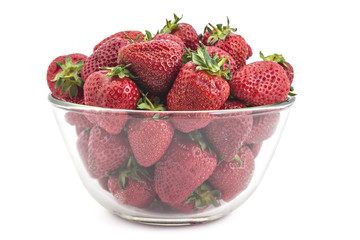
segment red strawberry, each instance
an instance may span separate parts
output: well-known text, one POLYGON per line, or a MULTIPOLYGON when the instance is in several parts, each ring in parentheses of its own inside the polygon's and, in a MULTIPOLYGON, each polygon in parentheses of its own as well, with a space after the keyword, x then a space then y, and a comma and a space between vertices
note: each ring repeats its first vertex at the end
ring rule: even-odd
POLYGON ((83 113, 75 112, 66 112, 65 117, 66 122, 73 126, 85 128, 91 128, 93 125, 86 117, 83 113))
POLYGON ((98 71, 102 68, 107 67, 114 67, 118 65, 117 62, 118 53, 119 49, 127 45, 129 45, 129 42, 123 38, 115 37, 116 38, 112 38, 99 47, 99 49, 91 55, 89 57, 84 63, 84 65, 81 73, 84 80, 85 81, 86 81, 89 75, 94 72, 98 71))
POLYGON ((161 40, 172 41, 178 43, 181 47, 183 49, 185 48, 185 44, 184 43, 180 38, 175 35, 170 34, 166 33, 159 33, 155 35, 151 40, 161 40))
POLYGON ((258 143, 260 143, 267 139, 271 137, 275 131, 277 126, 280 119, 280 113, 278 112, 264 112, 266 113, 259 114, 253 117, 253 125, 252 129, 247 138, 245 142, 249 144, 258 143))
MULTIPOLYGON (((253 119, 249 112, 242 112, 238 113, 224 113, 221 118, 215 119, 207 126, 204 129, 204 133, 221 158, 221 160, 228 161, 232 161, 237 154, 243 143, 252 129, 253 119)), ((234 108, 242 108, 247 107, 236 100, 229 101, 229 99, 223 108, 227 108, 232 105, 235 105, 234 108)))
POLYGON ((90 131, 92 129, 88 128, 84 130, 78 135, 78 138, 76 144, 78 152, 79 155, 86 169, 88 168, 88 150, 90 131))
POLYGON ((83 86, 84 82, 81 75, 81 72, 84 62, 87 58, 87 56, 79 53, 72 54, 60 56, 54 59, 50 64, 47 71, 47 80, 48 86, 53 95, 57 98, 69 102, 83 104, 83 86))
POLYGON ((120 49, 119 54, 119 64, 131 64, 129 69, 138 76, 137 82, 141 88, 143 88, 145 92, 149 92, 153 94, 160 94, 165 93, 169 90, 179 71, 182 65, 182 58, 183 50, 180 45, 172 41, 152 40, 152 41, 137 43, 133 43, 120 49))
POLYGON ((117 177, 113 177, 109 178, 108 183, 108 189, 114 196, 119 203, 134 206, 140 208, 146 208, 152 203, 156 196, 154 189, 153 182, 151 181, 146 169, 139 167, 131 156, 130 159, 122 165, 119 169, 117 177))
MULTIPOLYGON (((88 105, 106 108, 127 109, 136 109, 137 103, 139 99, 139 93, 136 84, 129 78, 131 74, 124 66, 119 66, 108 70, 102 70, 91 74, 88 78, 84 86, 85 104, 88 105)), ((120 112, 92 111, 88 111, 86 115, 89 120, 95 124, 103 128, 112 134, 116 134, 120 133, 128 118, 126 112, 120 112)))
POLYGON ((224 161, 219 164, 209 179, 210 184, 216 189, 221 192, 221 197, 224 201, 228 202, 233 199, 244 190, 246 189, 252 177, 254 169, 254 157, 251 151, 247 146, 243 146, 237 158, 231 161, 224 161))
POLYGON ((290 83, 290 85, 292 84, 294 76, 294 70, 290 63, 286 61, 284 57, 280 54, 276 54, 270 55, 265 57, 262 53, 261 51, 260 53, 260 57, 265 61, 273 61, 281 65, 285 71, 290 83))
POLYGON ((108 133, 104 130, 99 127, 93 127, 90 132, 88 147, 88 161, 86 166, 89 173, 92 177, 97 178, 101 178, 107 176, 107 173, 113 171, 119 167, 122 163, 129 159, 131 152, 129 144, 126 138, 123 134, 119 135, 112 135, 108 133))
POLYGON ((145 36, 142 32, 134 30, 130 30, 126 31, 121 31, 110 36, 104 39, 94 47, 94 52, 102 45, 109 40, 113 38, 121 38, 127 40, 130 38, 131 40, 139 42, 143 41, 145 36))
POLYGON ((260 151, 262 146, 262 142, 258 142, 260 143, 247 144, 247 145, 251 150, 253 154, 254 158, 256 158, 260 151))
POLYGON ((188 133, 205 127, 211 122, 212 118, 208 113, 195 113, 187 112, 189 113, 173 114, 171 115, 170 119, 175 128, 180 131, 184 133, 188 133))
POLYGON ((229 23, 229 19, 227 19, 227 26, 222 26, 222 24, 218 24, 216 27, 211 24, 209 24, 213 29, 206 27, 205 30, 207 30, 202 38, 202 43, 209 46, 213 45, 229 53, 234 59, 238 68, 240 68, 246 64, 246 59, 252 55, 252 51, 250 47, 242 36, 238 34, 235 34, 236 28, 230 28, 229 23))
POLYGON ((154 176, 155 190, 161 200, 166 203, 181 203, 185 201, 191 193, 205 181, 207 180, 214 170, 217 163, 217 159, 215 154, 201 148, 199 144, 191 140, 178 132, 175 136, 169 148, 162 158, 155 164, 155 171, 154 176))
POLYGON ((257 106, 278 103, 286 100, 290 87, 289 81, 283 68, 277 63, 270 61, 260 61, 251 63, 239 69, 233 76, 229 83, 231 88, 231 94, 238 99, 251 106, 257 106))
POLYGON ((171 142, 174 133, 174 129, 169 121, 158 119, 149 118, 151 119, 138 119, 136 118, 129 121, 128 128, 128 138, 134 155, 138 163, 144 167, 148 167, 152 165, 158 161, 163 155, 167 149, 171 142))
POLYGON ((210 57, 205 46, 197 49, 197 52, 192 52, 192 60, 184 65, 181 69, 167 97, 168 110, 173 111, 213 110, 216 110, 220 108, 222 104, 226 101, 230 93, 230 86, 224 78, 229 79, 229 69, 223 72, 223 65, 228 59, 224 58, 219 62, 219 58, 215 56, 212 58, 210 57))
POLYGON ((193 27, 193 26, 187 23, 179 23, 179 22, 182 18, 183 17, 179 18, 175 13, 174 15, 174 21, 166 20, 166 24, 160 32, 161 33, 165 33, 172 34, 180 38, 184 43, 186 47, 191 49, 195 51, 199 45, 199 40, 198 35, 196 31, 193 27))
POLYGON ((221 195, 220 191, 212 189, 212 188, 209 184, 205 182, 195 189, 184 202, 180 203, 167 203, 168 206, 172 207, 172 208, 184 213, 191 213, 196 212, 203 211, 211 205, 215 206, 216 207, 220 206, 218 199, 221 195))

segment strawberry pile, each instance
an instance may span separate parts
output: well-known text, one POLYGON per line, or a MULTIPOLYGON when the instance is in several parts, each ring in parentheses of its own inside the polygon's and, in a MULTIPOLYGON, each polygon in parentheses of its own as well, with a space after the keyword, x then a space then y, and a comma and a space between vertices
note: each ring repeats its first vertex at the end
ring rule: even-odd
POLYGON ((279 112, 268 112, 254 116, 248 111, 229 112, 223 117, 215 117, 202 110, 238 109, 284 102, 291 95, 294 72, 292 66, 279 54, 265 56, 260 52, 261 61, 245 63, 253 54, 251 47, 237 31, 229 26, 229 19, 226 26, 221 24, 216 25, 208 24, 202 34, 198 35, 193 26, 187 23, 182 23, 180 18, 174 14, 174 21, 167 20, 166 25, 153 36, 149 31, 122 31, 107 37, 95 46, 90 56, 78 53, 56 57, 50 64, 47 73, 47 83, 54 97, 67 102, 98 107, 94 110, 88 110, 81 112, 66 112, 65 119, 71 125, 76 126, 78 151, 85 167, 92 178, 98 179, 100 185, 120 203, 142 208, 146 208, 157 203, 180 212, 189 213, 220 205, 222 201, 229 202, 246 189, 253 175, 256 157, 264 141, 273 135, 280 117, 279 112), (129 113, 125 111, 100 111, 101 108, 140 110, 129 113), (184 113, 175 111, 188 111, 185 118, 184 113))

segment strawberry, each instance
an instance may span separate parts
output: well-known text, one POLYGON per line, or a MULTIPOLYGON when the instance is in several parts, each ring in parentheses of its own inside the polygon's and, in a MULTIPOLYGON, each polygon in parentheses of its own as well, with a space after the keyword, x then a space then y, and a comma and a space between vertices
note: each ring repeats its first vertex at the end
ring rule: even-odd
POLYGON ((177 113, 172 114, 170 120, 175 128, 180 131, 184 133, 189 133, 191 132, 205 127, 211 122, 212 118, 208 113, 195 113, 187 112, 189 113, 184 114, 186 113, 176 114, 177 113))
POLYGON ((123 134, 117 135, 112 135, 108 133, 100 127, 95 126, 91 129, 88 142, 88 159, 87 164, 85 164, 90 175, 95 178, 101 178, 107 176, 107 173, 112 171, 116 169, 124 162, 130 157, 131 152, 129 144, 126 138, 123 134))
POLYGON ((182 40, 186 47, 190 49, 195 51, 199 45, 199 40, 198 35, 196 31, 193 27, 193 26, 187 23, 179 23, 179 22, 182 18, 183 17, 179 18, 175 13, 174 16, 174 21, 168 20, 166 20, 166 25, 161 29, 160 33, 163 33, 172 34, 178 37, 182 40))
POLYGON ((85 60, 88 59, 86 55, 78 53, 60 56, 54 59, 50 64, 47 70, 47 82, 48 86, 54 97, 69 102, 83 104, 83 86, 84 82, 81 75, 81 71, 85 60))
POLYGON ((262 142, 258 142, 260 143, 247 144, 247 145, 251 150, 253 154, 254 158, 256 158, 260 151, 262 146, 262 142))
POLYGON ((79 155, 86 169, 88 168, 88 150, 90 131, 92 129, 88 128, 79 133, 76 144, 78 152, 79 155))
POLYGON ((94 47, 94 52, 107 41, 113 38, 121 38, 126 40, 130 39, 133 41, 139 42, 143 41, 145 36, 142 32, 134 30, 128 30, 126 31, 121 31, 109 36, 104 39, 94 47))
POLYGON ((152 203, 156 196, 153 184, 148 173, 146 169, 139 167, 133 157, 130 157, 128 161, 123 164, 116 172, 118 172, 116 177, 110 177, 108 181, 108 189, 114 196, 119 203, 134 206, 140 208, 146 208, 152 203))
POLYGON ((151 40, 159 40, 172 41, 178 43, 181 47, 183 50, 185 47, 185 45, 183 41, 177 36, 172 34, 164 33, 159 33, 155 35, 151 40))
POLYGON ((291 64, 285 60, 285 58, 280 54, 276 54, 270 55, 265 57, 261 51, 260 53, 260 57, 265 61, 272 61, 277 63, 281 65, 285 71, 290 83, 290 85, 292 84, 294 76, 294 70, 291 64))
POLYGON ((129 121, 128 128, 128 138, 134 155, 138 163, 144 167, 148 167, 152 165, 158 161, 163 155, 167 149, 171 142, 174 132, 174 130, 170 122, 166 120, 156 119, 151 118, 147 119, 141 119, 134 118, 129 121))
POLYGON ((245 142, 249 144, 260 143, 267 139, 271 137, 275 131, 277 126, 280 119, 280 113, 278 112, 267 112, 253 116, 253 125, 252 129, 246 139, 245 142))
POLYGON ((233 199, 244 190, 246 189, 252 177, 254 169, 254 157, 251 151, 247 146, 243 146, 239 154, 236 158, 231 161, 224 161, 219 164, 209 179, 210 184, 216 189, 221 192, 221 197, 224 201, 228 202, 233 199))
MULTIPOLYGON (((127 109, 136 109, 137 103, 139 99, 139 93, 136 84, 128 77, 132 76, 125 66, 118 66, 114 68, 108 68, 108 70, 103 70, 92 73, 88 78, 84 86, 85 104, 88 105, 106 108, 127 109)), ((111 134, 117 134, 121 132, 128 118, 127 114, 124 112, 111 112, 97 111, 99 112, 92 111, 88 111, 86 115, 89 120, 95 124, 102 127, 111 134)))
POLYGON ((222 24, 218 24, 216 27, 212 24, 208 24, 213 28, 206 26, 204 35, 201 40, 203 44, 210 46, 215 46, 229 53, 234 59, 238 68, 240 68, 246 64, 246 60, 252 55, 252 51, 249 45, 241 35, 233 33, 238 30, 235 28, 230 28, 229 24, 229 20, 227 17, 227 26, 223 26, 222 24))
POLYGON ((65 119, 70 125, 78 127, 87 128, 91 128, 93 125, 86 117, 83 113, 73 112, 66 112, 65 115, 65 119))
POLYGON ((281 65, 271 61, 259 61, 248 64, 237 71, 233 76, 229 83, 231 88, 231 94, 236 98, 251 106, 258 106, 278 103, 286 100, 290 89, 290 86, 288 78, 281 65))
POLYGON ((229 85, 225 79, 230 79, 229 69, 223 72, 223 65, 227 60, 227 58, 223 58, 220 62, 217 56, 210 57, 205 46, 198 48, 197 52, 192 52, 192 60, 185 64, 181 69, 173 85, 168 94, 167 98, 168 110, 173 111, 213 110, 218 110, 227 99, 230 93, 230 89, 229 85))
POLYGON ((223 68, 225 70, 227 70, 229 66, 230 68, 230 70, 229 70, 231 74, 234 74, 237 70, 238 69, 235 61, 231 55, 225 51, 220 48, 213 46, 206 46, 207 50, 210 56, 212 57, 216 55, 220 58, 218 59, 221 60, 221 57, 225 57, 224 58, 228 56, 228 61, 224 63, 223 68))
POLYGON ((131 64, 129 69, 138 76, 137 82, 144 91, 154 94, 160 94, 165 93, 169 90, 179 71, 182 65, 182 56, 183 50, 181 46, 175 42, 171 41, 155 40, 138 43, 133 43, 120 49, 118 59, 119 64, 131 64))
POLYGON ((167 205, 181 212, 186 213, 200 212, 203 211, 207 208, 212 205, 216 207, 220 206, 220 205, 218 201, 221 195, 220 191, 212 189, 212 187, 206 182, 202 184, 192 192, 184 202, 180 203, 167 203, 167 205))
POLYGON ((84 65, 81 73, 84 80, 85 81, 91 73, 98 71, 102 68, 105 67, 114 67, 118 65, 117 62, 117 58, 119 49, 127 45, 130 45, 128 41, 122 38, 116 37, 110 39, 98 48, 98 50, 91 55, 89 57, 84 63, 84 65))
POLYGON ((185 201, 193 191, 209 178, 216 166, 217 162, 216 154, 201 148, 199 144, 182 134, 178 133, 174 135, 174 139, 166 152, 160 160, 155 165, 154 182, 155 186, 155 190, 161 200, 166 203, 181 203, 185 201))
MULTIPOLYGON (((230 161, 234 159, 235 155, 237 155, 240 148, 250 132, 252 128, 253 120, 252 116, 247 112, 242 113, 227 113, 223 114, 221 118, 215 119, 208 125, 204 129, 203 131, 206 136, 219 155, 220 159, 226 161, 230 161)), ((240 102, 236 100, 228 100, 223 108, 242 108, 247 107, 240 102)))

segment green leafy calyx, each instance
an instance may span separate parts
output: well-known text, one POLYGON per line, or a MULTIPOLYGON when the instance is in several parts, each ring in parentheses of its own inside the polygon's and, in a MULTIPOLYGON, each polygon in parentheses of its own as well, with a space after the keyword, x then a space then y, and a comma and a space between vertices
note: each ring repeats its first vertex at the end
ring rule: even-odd
MULTIPOLYGON (((207 50, 206 46, 202 45, 202 46, 198 47, 197 51, 190 51, 189 56, 190 54, 191 61, 196 65, 196 70, 200 71, 203 70, 207 72, 208 74, 213 75, 218 75, 222 77, 227 80, 230 80, 232 76, 231 77, 230 68, 230 63, 228 60, 229 56, 219 58, 219 57, 216 53, 214 56, 210 56, 207 50), (227 61, 228 65, 228 67, 224 72, 224 65, 227 61)), ((183 57, 183 62, 185 59, 183 55, 183 57)))
POLYGON ((204 35, 206 31, 207 32, 211 35, 210 36, 207 41, 207 45, 213 45, 220 40, 225 40, 230 34, 230 32, 235 32, 238 30, 235 28, 231 28, 229 19, 227 16, 227 25, 225 26, 222 25, 224 24, 218 24, 215 26, 210 23, 209 22, 209 26, 206 26, 204 30, 204 35))
POLYGON ((127 64, 129 65, 119 65, 115 67, 104 67, 100 69, 106 70, 110 70, 110 72, 106 74, 106 77, 110 78, 114 76, 118 76, 120 79, 126 77, 132 79, 137 79, 137 77, 132 74, 129 70, 130 69, 126 69, 132 64, 127 64))
POLYGON ((178 22, 182 19, 182 15, 180 18, 175 14, 174 15, 174 21, 168 20, 166 18, 166 24, 160 31, 160 33, 167 33, 169 34, 174 30, 178 28, 178 22))
POLYGON ((65 64, 61 62, 55 62, 58 67, 61 68, 62 71, 59 72, 52 81, 56 82, 55 83, 55 88, 61 88, 61 89, 60 93, 63 94, 69 90, 69 94, 70 98, 73 98, 77 96, 78 92, 78 87, 82 88, 84 84, 84 82, 81 77, 80 78, 82 68, 84 64, 84 61, 78 61, 74 65, 70 56, 66 56, 68 57, 65 60, 65 64))
POLYGON ((198 211, 210 205, 212 205, 216 207, 220 206, 220 204, 217 199, 221 197, 221 192, 218 190, 214 190, 209 184, 205 182, 193 191, 187 199, 186 199, 184 203, 191 203, 193 202, 197 211, 198 211))
POLYGON ((277 63, 287 68, 288 69, 290 68, 286 65, 285 61, 286 62, 284 57, 280 54, 277 54, 269 55, 265 57, 261 51, 260 52, 260 58, 264 60, 265 61, 272 61, 277 63))
POLYGON ((148 99, 147 94, 144 94, 140 89, 139 91, 142 96, 142 98, 140 98, 137 104, 137 108, 142 110, 159 111, 166 111, 166 107, 161 103, 160 104, 160 99, 159 97, 155 97, 152 103, 149 98, 148 99))

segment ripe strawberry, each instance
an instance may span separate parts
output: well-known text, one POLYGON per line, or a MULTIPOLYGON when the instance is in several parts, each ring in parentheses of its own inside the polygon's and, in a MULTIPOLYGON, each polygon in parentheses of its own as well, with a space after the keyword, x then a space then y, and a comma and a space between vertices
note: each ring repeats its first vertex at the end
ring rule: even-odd
POLYGON ((98 48, 98 50, 91 55, 89 57, 84 63, 81 74, 85 82, 87 80, 88 76, 92 73, 100 70, 101 68, 106 67, 114 67, 118 65, 117 62, 118 53, 119 49, 127 45, 129 45, 129 42, 122 38, 116 37, 110 39, 98 48))
POLYGON ((66 112, 65 117, 66 122, 73 126, 85 128, 91 128, 93 125, 86 117, 83 113, 73 112, 66 112))
POLYGON ((247 144, 247 145, 251 150, 253 154, 254 158, 256 158, 260 151, 262 146, 262 142, 258 142, 260 143, 247 144))
POLYGON ((208 52, 211 57, 215 56, 217 54, 219 58, 220 61, 222 56, 224 58, 228 56, 228 61, 224 63, 223 68, 225 70, 227 70, 229 66, 230 68, 230 73, 233 74, 238 70, 237 66, 235 61, 231 55, 225 51, 217 47, 213 46, 208 46, 206 47, 208 52))
POLYGON ((280 54, 276 54, 270 55, 265 57, 261 51, 260 53, 260 57, 265 61, 273 61, 281 65, 285 71, 290 83, 290 85, 292 84, 294 76, 294 70, 290 63, 286 61, 284 57, 280 54))
POLYGON ((121 31, 112 35, 107 37, 104 39, 94 47, 94 52, 102 45, 109 40, 113 38, 121 38, 127 40, 130 38, 132 40, 136 42, 140 42, 144 40, 145 35, 142 32, 134 30, 129 30, 125 31, 121 31))
MULTIPOLYGON (((108 68, 111 70, 103 70, 92 73, 88 78, 84 86, 85 104, 88 105, 106 108, 127 109, 136 109, 137 103, 139 99, 139 93, 136 84, 129 78, 131 74, 126 68, 126 66, 118 66, 114 68, 108 68)), ((89 111, 86 114, 87 118, 93 123, 103 128, 111 134, 117 134, 121 132, 128 118, 127 114, 122 112, 113 112, 97 111, 99 112, 89 111)))
POLYGON ((212 205, 216 207, 220 206, 218 199, 219 199, 221 195, 220 191, 212 189, 212 188, 209 184, 205 182, 195 189, 184 202, 180 203, 167 203, 167 205, 181 212, 186 213, 200 212, 205 210, 207 208, 212 205))
POLYGON ((168 20, 166 20, 166 24, 159 33, 165 33, 172 34, 180 38, 184 43, 186 47, 190 49, 195 51, 200 44, 199 45, 199 40, 198 35, 196 31, 193 27, 193 26, 187 23, 179 23, 179 22, 182 18, 183 17, 179 18, 175 13, 174 16, 174 21, 168 20))
POLYGON ((131 64, 129 69, 138 76, 137 82, 142 89, 146 92, 149 92, 153 94, 160 94, 165 93, 169 90, 179 71, 182 65, 182 56, 183 50, 180 45, 172 41, 152 40, 152 41, 137 43, 133 43, 120 49, 118 59, 119 64, 131 64))
POLYGON ((233 33, 238 30, 235 28, 230 28, 229 23, 229 19, 227 19, 227 26, 223 26, 221 23, 216 26, 209 24, 213 29, 207 26, 205 29, 206 31, 202 39, 202 44, 210 46, 215 46, 229 53, 234 59, 238 68, 240 68, 246 64, 246 60, 252 55, 252 51, 249 45, 241 35, 233 33))
POLYGON ((247 137, 245 142, 249 144, 260 143, 267 139, 271 137, 275 131, 277 126, 280 119, 280 113, 278 112, 265 112, 265 113, 257 115, 253 117, 253 126, 251 131, 247 137))
POLYGON ((192 60, 185 64, 181 69, 173 85, 168 94, 167 98, 168 110, 173 111, 213 110, 216 110, 220 108, 222 104, 226 101, 230 93, 230 89, 229 85, 225 79, 230 79, 229 69, 223 72, 223 65, 227 60, 227 58, 223 58, 220 62, 217 56, 210 57, 205 46, 198 48, 197 52, 192 52, 192 60))
POLYGON ((78 152, 79 155, 86 169, 88 168, 88 150, 90 131, 92 129, 88 128, 79 133, 76 144, 78 152))
POLYGON ((96 126, 91 129, 89 137, 88 148, 88 161, 85 165, 90 175, 95 178, 101 178, 106 176, 108 172, 110 172, 116 169, 124 162, 130 157, 131 152, 129 144, 126 138, 123 134, 117 135, 111 135, 101 128, 96 126))
POLYGON ((181 47, 183 50, 185 47, 185 45, 183 41, 177 36, 172 34, 164 33, 159 33, 155 35, 151 40, 161 40, 172 41, 178 43, 181 47))
MULTIPOLYGON (((252 129, 253 119, 249 112, 241 112, 239 113, 225 113, 221 118, 215 119, 208 125, 204 129, 203 131, 209 141, 218 153, 221 160, 228 161, 232 161, 237 154, 243 143, 252 129)), ((230 106, 234 106, 230 108, 242 108, 247 107, 236 100, 228 100, 223 108, 227 108, 230 106)))
POLYGON ((87 58, 87 56, 79 53, 72 54, 60 56, 54 59, 50 64, 47 70, 47 82, 48 86, 54 97, 69 102, 83 104, 83 86, 84 82, 81 75, 81 72, 84 62, 87 58))
POLYGON ((185 201, 193 191, 209 178, 216 166, 217 162, 216 154, 202 149, 199 144, 191 140, 183 134, 177 133, 168 149, 161 159, 155 164, 155 169, 154 178, 155 190, 161 200, 166 203, 181 203, 185 201))
POLYGON ((166 120, 156 119, 151 118, 147 119, 138 118, 134 118, 129 121, 128 128, 128 138, 134 155, 138 163, 144 167, 148 167, 152 165, 158 161, 163 155, 167 149, 171 142, 172 138, 174 134, 174 130, 170 122, 166 120))
POLYGON ((247 146, 243 146, 240 151, 239 156, 231 161, 224 161, 219 164, 209 179, 210 184, 216 189, 221 192, 221 197, 224 201, 228 202, 233 199, 244 190, 246 189, 252 177, 254 169, 254 157, 251 151, 247 146))
POLYGON ((108 189, 114 196, 119 203, 134 206, 140 208, 146 208, 152 203, 156 196, 154 189, 153 183, 148 175, 147 170, 138 166, 133 157, 130 157, 128 161, 123 164, 119 169, 116 177, 110 177, 108 181, 108 189))
POLYGON ((189 113, 184 114, 186 113, 177 114, 175 113, 171 115, 170 120, 175 128, 180 131, 184 133, 188 133, 205 127, 212 121, 212 117, 207 113, 195 113, 187 112, 189 113))
POLYGON ((257 106, 278 103, 286 100, 290 87, 289 81, 283 68, 277 63, 270 61, 261 61, 248 64, 237 71, 233 76, 229 83, 231 88, 231 94, 238 99, 251 106, 257 106))

